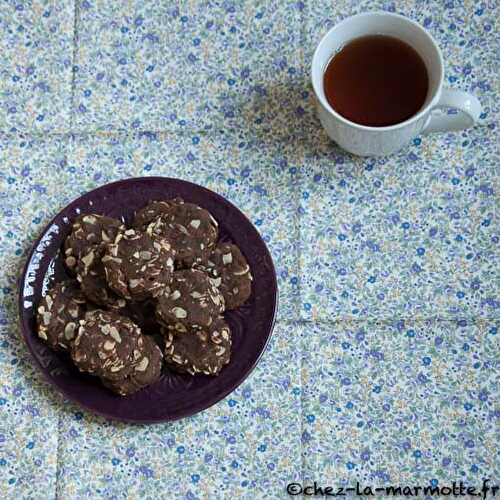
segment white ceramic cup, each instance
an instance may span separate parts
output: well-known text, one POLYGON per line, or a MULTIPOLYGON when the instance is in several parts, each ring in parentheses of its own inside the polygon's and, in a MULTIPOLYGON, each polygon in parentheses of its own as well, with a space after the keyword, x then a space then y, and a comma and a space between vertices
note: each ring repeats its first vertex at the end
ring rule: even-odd
POLYGON ((459 130, 473 126, 477 121, 481 113, 481 106, 477 98, 465 92, 443 88, 444 68, 441 51, 430 34, 418 24, 400 15, 384 12, 370 12, 349 17, 332 28, 323 38, 316 49, 313 57, 311 70, 312 84, 316 95, 319 118, 329 137, 345 150, 360 156, 377 156, 390 154, 398 150, 416 136, 423 133, 459 130), (391 126, 375 127, 361 125, 348 120, 335 111, 328 102, 325 95, 323 84, 325 70, 332 56, 350 41, 360 36, 383 34, 403 40, 415 49, 422 58, 427 68, 429 79, 429 88, 427 97, 420 111, 406 121, 391 126), (451 107, 454 111, 448 112, 451 107))

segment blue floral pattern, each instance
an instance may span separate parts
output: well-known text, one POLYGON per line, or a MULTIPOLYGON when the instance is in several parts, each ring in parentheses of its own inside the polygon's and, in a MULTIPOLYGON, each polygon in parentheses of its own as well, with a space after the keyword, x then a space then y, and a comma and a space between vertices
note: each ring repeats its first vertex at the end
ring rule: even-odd
POLYGON ((91 131, 124 129, 147 130, 210 130, 221 127, 240 128, 242 124, 250 129, 263 130, 286 130, 288 121, 297 115, 293 100, 300 95, 297 79, 301 62, 298 58, 300 38, 300 4, 287 0, 280 2, 220 2, 164 3, 160 9, 156 1, 135 2, 134 8, 125 9, 118 2, 82 2, 78 8, 77 41, 74 118, 78 129, 91 131))
POLYGON ((499 305, 496 284, 498 235, 495 222, 498 200, 495 195, 495 184, 498 172, 494 165, 498 160, 495 145, 497 138, 487 127, 478 127, 460 134, 446 135, 438 143, 431 137, 416 138, 408 148, 390 158, 376 159, 354 158, 331 146, 325 136, 311 141, 313 147, 307 146, 302 173, 300 209, 302 310, 304 319, 426 318, 497 317, 499 305), (309 241, 315 241, 317 251, 311 255, 309 241))
POLYGON ((2 97, 0 105, 0 131, 13 133, 29 130, 35 132, 60 132, 70 130, 70 119, 75 7, 72 2, 66 1, 29 0, 21 1, 10 0, 2 3, 0 11, 0 41, 2 49, 0 56, 0 93, 2 97))
POLYGON ((312 332, 303 332, 303 381, 303 436, 304 481, 330 477, 339 486, 349 487, 359 482, 373 487, 391 485, 429 486, 433 480, 447 486, 454 480, 477 486, 481 485, 482 477, 494 480, 498 465, 496 444, 498 437, 494 422, 499 417, 497 403, 498 385, 493 374, 498 370, 498 321, 440 321, 434 320, 400 321, 344 321, 333 325, 315 324, 312 332))
POLYGON ((495 2, 346 0, 262 1, 129 2, 32 0, 4 2, 0 10, 0 90, 0 251, 0 490, 2 498, 286 498, 286 483, 295 482, 351 487, 356 481, 369 485, 448 485, 457 480, 479 487, 483 478, 498 479, 498 371, 499 367, 498 226, 498 40, 495 2), (179 177, 214 189, 242 209, 261 233, 274 256, 280 288, 280 312, 271 343, 252 375, 232 394, 205 412, 179 422, 149 426, 131 426, 101 419, 65 401, 41 379, 19 337, 16 302, 18 274, 32 242, 57 210, 82 193, 116 179, 147 175, 179 177), (480 125, 463 132, 419 137, 391 158, 354 158, 333 145, 319 127, 309 80, 309 67, 315 44, 332 25, 351 14, 378 9, 401 13, 418 21, 432 33, 444 51, 447 85, 476 93, 484 107, 480 125))

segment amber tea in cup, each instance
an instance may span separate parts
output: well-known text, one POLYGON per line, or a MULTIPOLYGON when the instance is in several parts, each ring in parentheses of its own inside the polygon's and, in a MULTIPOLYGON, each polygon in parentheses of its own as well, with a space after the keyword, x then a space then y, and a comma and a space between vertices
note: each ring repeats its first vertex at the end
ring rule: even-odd
POLYGON ((422 107, 426 99, 429 86, 428 72, 424 62, 416 50, 403 41, 391 36, 377 34, 364 36, 352 40, 333 56, 327 65, 324 75, 324 90, 327 101, 334 110, 348 120, 361 125, 376 127, 389 126, 403 122, 415 115, 422 107))

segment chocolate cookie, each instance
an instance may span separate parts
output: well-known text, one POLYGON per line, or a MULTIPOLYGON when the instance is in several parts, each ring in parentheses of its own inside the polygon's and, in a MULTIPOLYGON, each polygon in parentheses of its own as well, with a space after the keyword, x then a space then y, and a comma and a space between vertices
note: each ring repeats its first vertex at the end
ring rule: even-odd
POLYGON ((38 336, 48 344, 51 348, 67 350, 76 336, 80 319, 82 318, 85 312, 85 298, 76 281, 68 280, 57 284, 47 292, 47 293, 42 299, 37 310, 38 336))
POLYGON ((138 326, 128 319, 114 312, 101 310, 98 309, 87 313, 80 323, 78 334, 71 347, 71 356, 75 364, 81 371, 93 374, 111 381, 117 381, 130 375, 141 360, 143 347, 143 336, 138 326))
POLYGON ((107 245, 105 254, 102 259, 108 285, 114 292, 125 299, 141 301, 159 294, 164 287, 170 282, 174 267, 174 253, 166 239, 152 239, 148 234, 129 229, 123 233, 119 233, 112 244, 107 245))
POLYGON ((220 292, 211 282, 207 274, 199 270, 189 269, 173 273, 172 283, 162 291, 158 298, 156 313, 158 321, 169 329, 184 332, 190 329, 199 329, 209 327, 214 319, 224 311, 224 299, 220 292))
POLYGON ((102 379, 104 385, 118 394, 124 396, 132 394, 145 387, 154 383, 160 378, 161 372, 163 355, 160 349, 152 338, 144 335, 142 353, 132 372, 126 377, 117 381, 113 381, 106 379, 102 379))
POLYGON ((72 224, 72 231, 65 241, 65 261, 66 265, 70 271, 76 271, 78 262, 82 255, 87 254, 92 246, 110 243, 114 240, 120 231, 125 230, 125 226, 118 220, 108 217, 95 214, 79 215, 72 224))
POLYGON ((216 241, 218 234, 218 224, 209 212, 194 204, 176 201, 167 212, 157 218, 148 226, 147 231, 150 235, 166 239, 172 246, 176 253, 176 263, 179 268, 191 267, 195 263, 203 261, 216 241))
POLYGON ((164 332, 166 340, 165 349, 165 360, 169 367, 177 371, 190 373, 192 375, 199 373, 203 373, 207 375, 218 375, 224 365, 228 363, 230 359, 231 349, 231 332, 229 327, 222 318, 217 318, 212 324, 210 329, 194 330, 187 333, 178 335, 171 332, 164 332))
POLYGON ((252 277, 248 263, 237 246, 229 243, 219 243, 208 258, 207 262, 198 267, 204 270, 210 274, 213 284, 218 287, 224 297, 226 310, 232 310, 237 308, 247 301, 251 293, 251 289, 252 277))
POLYGON ((87 253, 82 255, 78 263, 77 270, 77 279, 81 286, 82 291, 87 298, 95 304, 117 310, 125 307, 126 303, 125 299, 115 294, 108 286, 102 258, 105 251, 105 246, 93 246, 87 253))
POLYGON ((154 201, 150 202, 147 206, 139 210, 136 214, 132 223, 132 227, 138 230, 142 231, 146 231, 148 225, 159 217, 167 213, 170 209, 173 203, 178 202, 182 202, 181 198, 170 201, 154 201))

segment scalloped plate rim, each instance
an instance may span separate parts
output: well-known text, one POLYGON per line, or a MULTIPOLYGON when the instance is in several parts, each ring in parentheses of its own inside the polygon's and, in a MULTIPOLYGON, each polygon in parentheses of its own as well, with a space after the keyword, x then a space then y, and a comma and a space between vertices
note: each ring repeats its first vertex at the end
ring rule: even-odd
POLYGON ((177 421, 200 413, 215 405, 226 397, 242 384, 254 370, 268 347, 276 322, 279 300, 279 290, 274 263, 266 244, 255 227, 245 214, 230 201, 220 194, 205 187, 183 179, 159 176, 143 176, 139 177, 132 177, 116 180, 96 187, 85 192, 66 205, 61 208, 45 226, 32 244, 21 273, 18 284, 19 289, 18 300, 18 314, 20 326, 20 335, 39 371, 50 386, 55 388, 59 395, 64 397, 93 414, 101 416, 108 420, 138 425, 177 421), (256 358, 234 383, 210 399, 204 407, 196 411, 184 410, 174 417, 160 417, 136 419, 123 416, 118 416, 95 408, 78 400, 67 390, 59 386, 53 379, 50 374, 41 364, 34 350, 34 346, 29 343, 28 338, 32 333, 24 313, 24 286, 32 259, 42 239, 50 228, 54 225, 63 212, 73 209, 95 192, 105 188, 113 188, 143 180, 181 183, 210 195, 230 206, 231 210, 237 210, 255 232, 270 262, 272 275, 274 301, 269 330, 264 344, 256 358))

